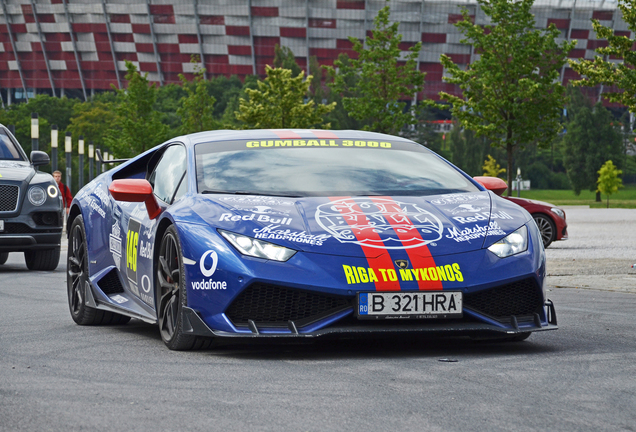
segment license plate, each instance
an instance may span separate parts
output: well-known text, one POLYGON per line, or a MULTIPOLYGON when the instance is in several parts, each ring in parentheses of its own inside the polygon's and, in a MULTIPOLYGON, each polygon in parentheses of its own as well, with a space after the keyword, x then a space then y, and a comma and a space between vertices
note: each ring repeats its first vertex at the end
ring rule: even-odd
POLYGON ((4 231, 4 220, 0 220, 0 232, 4 231))
POLYGON ((412 319, 459 318, 463 316, 462 291, 431 291, 423 292, 380 292, 358 293, 357 319, 412 319))

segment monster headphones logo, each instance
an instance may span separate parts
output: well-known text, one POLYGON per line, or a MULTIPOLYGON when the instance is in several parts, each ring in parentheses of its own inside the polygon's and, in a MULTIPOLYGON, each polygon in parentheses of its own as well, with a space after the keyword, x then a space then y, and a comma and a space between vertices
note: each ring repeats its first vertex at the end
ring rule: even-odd
POLYGON ((383 198, 347 198, 320 205, 316 211, 316 220, 321 227, 335 238, 342 243, 352 243, 364 246, 383 249, 406 249, 424 246, 442 238, 443 226, 440 220, 434 215, 415 204, 401 202, 383 198))

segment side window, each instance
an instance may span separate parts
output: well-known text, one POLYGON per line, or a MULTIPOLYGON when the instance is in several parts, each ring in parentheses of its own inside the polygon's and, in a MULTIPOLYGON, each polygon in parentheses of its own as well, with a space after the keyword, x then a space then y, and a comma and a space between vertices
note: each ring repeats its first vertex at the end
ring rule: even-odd
POLYGON ((149 181, 153 187, 154 194, 161 200, 169 204, 172 203, 176 193, 178 190, 178 198, 187 192, 187 182, 185 178, 185 174, 187 169, 187 160, 185 148, 181 145, 172 145, 166 149, 149 178, 149 181))

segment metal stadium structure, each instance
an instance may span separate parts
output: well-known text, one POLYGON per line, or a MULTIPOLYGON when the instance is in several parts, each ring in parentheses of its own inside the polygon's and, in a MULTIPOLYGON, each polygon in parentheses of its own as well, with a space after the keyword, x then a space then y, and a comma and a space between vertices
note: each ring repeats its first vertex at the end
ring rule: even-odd
MULTIPOLYGON (((307 67, 310 56, 316 56, 320 64, 331 65, 340 53, 354 54, 348 36, 363 39, 373 27, 373 19, 386 2, 372 0, 12 0, 0 0, 2 11, 0 19, 0 93, 3 105, 26 99, 35 94, 70 95, 86 99, 94 92, 125 85, 125 60, 131 61, 153 81, 161 85, 180 82, 177 74, 193 74, 195 65, 190 60, 196 54, 210 77, 218 75, 264 75, 265 64, 272 64, 275 44, 291 48, 300 67, 307 67)), ((454 25, 461 17, 461 7, 466 7, 477 23, 487 23, 487 18, 474 0, 427 1, 417 0, 391 0, 391 19, 399 22, 403 38, 402 49, 406 50, 419 41, 423 43, 418 68, 427 73, 424 97, 436 98, 440 90, 455 92, 454 86, 444 83, 440 55, 447 54, 457 63, 469 64, 474 56, 471 47, 460 43, 461 35, 454 25)), ((574 58, 593 58, 594 49, 607 42, 597 39, 590 20, 596 18, 622 35, 632 36, 615 1, 565 0, 536 0, 533 9, 537 28, 545 28, 553 22, 561 32, 561 38, 579 41, 570 56, 574 58)), ((564 83, 577 76, 571 69, 565 67, 561 76, 564 83)))

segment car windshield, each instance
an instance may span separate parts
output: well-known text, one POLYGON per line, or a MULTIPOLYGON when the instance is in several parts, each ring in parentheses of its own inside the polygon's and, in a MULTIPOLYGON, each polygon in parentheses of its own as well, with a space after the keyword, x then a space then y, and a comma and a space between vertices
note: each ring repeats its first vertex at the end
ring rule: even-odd
POLYGON ((7 134, 0 128, 0 160, 23 161, 23 157, 21 153, 16 146, 11 140, 7 134))
POLYGON ((391 142, 332 140, 281 140, 243 141, 201 143, 195 146, 198 192, 203 193, 245 194, 285 196, 313 196, 428 195, 479 191, 477 187, 452 166, 424 147, 410 142, 391 142))

